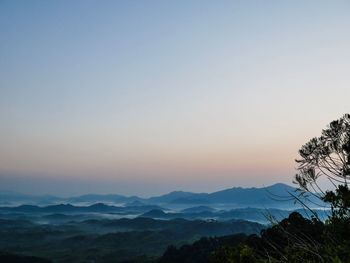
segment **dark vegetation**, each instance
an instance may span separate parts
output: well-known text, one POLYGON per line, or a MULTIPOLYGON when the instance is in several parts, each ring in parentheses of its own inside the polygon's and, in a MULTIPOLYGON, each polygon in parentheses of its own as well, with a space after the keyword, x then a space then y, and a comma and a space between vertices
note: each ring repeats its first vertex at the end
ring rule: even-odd
POLYGON ((70 222, 62 224, 38 224, 25 220, 0 220, 0 246, 1 250, 12 253, 19 253, 23 255, 31 255, 51 259, 55 262, 122 262, 138 257, 144 261, 147 254, 148 258, 160 256, 170 244, 178 246, 196 241, 203 236, 221 236, 243 232, 248 233, 259 233, 264 227, 257 223, 239 220, 234 220, 222 222, 214 221, 174 219, 165 221, 139 217, 141 218, 112 220, 106 219, 90 220, 79 222, 70 222))
POLYGON ((41 258, 32 256, 21 256, 8 253, 0 253, 0 262, 9 263, 49 263, 52 261, 45 259, 41 258))
MULTIPOLYGON (((265 230, 262 230, 261 235, 232 235, 223 237, 209 238, 204 238, 190 245, 183 246, 178 249, 172 246, 168 248, 164 254, 157 262, 162 263, 189 262, 195 263, 244 262, 301 262, 304 260, 310 260, 306 262, 323 262, 317 253, 320 247, 327 246, 328 240, 324 239, 325 226, 322 222, 315 220, 310 220, 303 217, 298 213, 294 211, 288 218, 283 220, 278 224, 265 230)), ((336 261, 323 261, 326 262, 338 262, 336 261)))

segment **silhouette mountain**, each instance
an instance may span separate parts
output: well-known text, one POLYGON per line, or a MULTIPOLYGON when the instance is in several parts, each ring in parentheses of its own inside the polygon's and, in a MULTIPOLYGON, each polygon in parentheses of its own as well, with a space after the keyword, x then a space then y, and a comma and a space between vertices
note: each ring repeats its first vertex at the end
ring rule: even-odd
POLYGON ((159 196, 153 197, 146 199, 148 202, 157 203, 169 203, 179 199, 190 199, 195 198, 197 199, 202 196, 204 197, 208 195, 209 194, 203 193, 196 193, 180 191, 174 191, 167 194, 159 196))
POLYGON ((154 209, 152 210, 151 210, 141 215, 140 217, 155 218, 166 218, 170 217, 162 210, 158 209, 154 209))
POLYGON ((294 193, 296 189, 295 188, 285 184, 279 183, 267 187, 257 188, 248 188, 236 187, 211 193, 196 193, 177 191, 164 195, 147 199, 144 202, 163 204, 203 205, 214 205, 223 204, 230 205, 234 207, 247 207, 268 208, 295 207, 294 201, 291 198, 290 193, 294 193))
MULTIPOLYGON (((62 198, 51 196, 32 196, 13 193, 0 193, 0 205, 7 205, 8 203, 19 204, 21 203, 41 205, 65 203, 90 205, 88 204, 101 203, 124 205, 128 207, 140 207, 154 205, 180 205, 193 206, 204 205, 208 206, 219 205, 229 205, 232 207, 246 207, 269 208, 283 208, 295 206, 289 194, 294 192, 297 189, 285 184, 278 183, 267 187, 257 188, 248 188, 236 187, 211 193, 196 193, 180 191, 176 191, 163 195, 147 198, 142 198, 135 196, 126 196, 115 194, 104 195, 92 194, 75 197, 66 198, 62 198)), ((68 210, 68 206, 61 209, 68 210)), ((315 201, 319 203, 319 200, 312 200, 315 201)), ((55 208, 59 211, 59 207, 55 208)))

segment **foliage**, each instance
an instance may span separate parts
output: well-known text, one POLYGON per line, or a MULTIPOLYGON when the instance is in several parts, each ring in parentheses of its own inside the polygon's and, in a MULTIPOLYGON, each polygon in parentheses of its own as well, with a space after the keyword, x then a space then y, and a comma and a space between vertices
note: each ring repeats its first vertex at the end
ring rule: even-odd
POLYGON ((223 237, 207 238, 202 238, 191 245, 185 245, 178 248, 173 246, 169 246, 162 257, 156 263, 176 263, 180 262, 185 263, 203 263, 208 261, 212 253, 218 249, 224 246, 228 246, 233 247, 239 244, 245 240, 247 236, 243 234, 239 234, 235 235, 227 236, 223 237))
POLYGON ((213 253, 209 259, 209 263, 258 263, 259 261, 258 257, 255 254, 252 248, 246 245, 242 244, 240 245, 231 247, 229 246, 224 246, 220 248, 213 253))
POLYGON ((203 236, 219 236, 242 232, 251 233, 258 233, 264 226, 256 223, 238 220, 221 222, 217 221, 191 220, 178 219, 170 220, 158 220, 142 217, 133 219, 110 219, 90 220, 78 222, 71 221, 63 224, 37 224, 26 220, 0 219, 0 250, 48 258, 58 262, 99 262, 103 263, 114 262, 150 262, 151 258, 159 257, 166 249, 171 244, 178 246, 196 241, 203 236))
POLYGON ((31 256, 26 256, 16 255, 8 253, 0 252, 0 262, 13 263, 52 263, 49 260, 37 257, 31 256))
POLYGON ((309 194, 316 195, 324 201, 330 204, 333 211, 332 216, 349 216, 350 194, 349 190, 350 168, 350 114, 345 114, 342 118, 331 122, 327 128, 322 131, 322 136, 313 138, 299 149, 300 159, 295 160, 298 164, 298 173, 295 177, 297 183, 302 194, 309 194), (318 179, 322 176, 329 180, 334 187, 334 190, 327 190, 325 191, 319 186, 318 179))

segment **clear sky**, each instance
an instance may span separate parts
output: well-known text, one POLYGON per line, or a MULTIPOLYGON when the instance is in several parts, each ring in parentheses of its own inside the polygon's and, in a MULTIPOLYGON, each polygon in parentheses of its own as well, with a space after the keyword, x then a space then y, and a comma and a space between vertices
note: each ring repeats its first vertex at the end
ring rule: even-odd
POLYGON ((350 1, 87 1, 0 1, 0 189, 20 191, 28 193, 70 195, 90 192, 153 195, 177 189, 196 191, 209 191, 236 186, 261 186, 279 182, 291 183, 295 172, 294 160, 301 145, 316 135, 331 121, 350 111, 350 1))

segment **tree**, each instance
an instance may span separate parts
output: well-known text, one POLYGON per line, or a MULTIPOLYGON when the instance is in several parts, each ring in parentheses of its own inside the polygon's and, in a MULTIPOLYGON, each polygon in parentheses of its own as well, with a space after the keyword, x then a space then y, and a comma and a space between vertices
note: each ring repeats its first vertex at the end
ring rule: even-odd
POLYGON ((349 187, 350 171, 350 114, 345 114, 342 118, 331 122, 326 129, 323 130, 321 136, 312 139, 300 148, 299 153, 301 158, 295 161, 299 164, 298 173, 295 177, 296 181, 299 185, 299 189, 302 195, 312 194, 318 197, 323 201, 330 204, 331 212, 331 216, 326 220, 325 229, 323 232, 323 236, 325 243, 323 247, 323 257, 332 262, 349 262, 350 254, 350 191, 349 187), (323 190, 318 183, 320 177, 326 177, 333 186, 333 189, 323 190))
POLYGON ((299 165, 297 169, 298 173, 295 177, 297 183, 302 194, 308 194, 315 195, 331 205, 332 215, 338 217, 350 217, 350 192, 349 188, 350 170, 350 114, 345 114, 342 118, 331 122, 326 129, 323 130, 321 136, 312 139, 304 145, 302 147, 299 152, 301 158, 296 160, 299 165), (335 188, 332 190, 324 190, 318 185, 318 180, 321 176, 326 177, 335 188))

